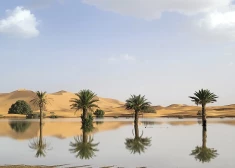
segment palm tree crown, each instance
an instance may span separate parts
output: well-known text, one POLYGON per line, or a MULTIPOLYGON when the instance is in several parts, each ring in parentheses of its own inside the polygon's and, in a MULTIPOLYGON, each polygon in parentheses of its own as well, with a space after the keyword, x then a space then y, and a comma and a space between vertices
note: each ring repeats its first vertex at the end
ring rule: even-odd
POLYGON ((33 105, 38 107, 41 108, 45 108, 46 105, 49 104, 51 99, 48 98, 46 94, 48 93, 46 92, 37 91, 36 94, 35 98, 30 101, 33 105))
POLYGON ((99 108, 98 105, 97 105, 94 103, 100 101, 94 97, 96 97, 96 94, 90 90, 81 90, 81 91, 75 94, 78 98, 73 98, 69 101, 72 102, 71 107, 71 109, 75 109, 76 110, 75 112, 79 110, 88 111, 86 110, 93 111, 93 108, 99 108))
POLYGON ((193 102, 197 105, 202 104, 200 105, 205 105, 209 103, 213 103, 217 101, 216 98, 217 100, 218 96, 211 92, 209 91, 211 90, 205 89, 206 90, 202 89, 200 90, 199 91, 194 93, 194 96, 188 96, 192 99, 192 103, 193 102))
POLYGON ((146 97, 145 96, 137 95, 139 96, 133 95, 132 94, 130 98, 126 100, 126 102, 125 106, 127 110, 131 110, 132 109, 139 112, 140 111, 141 111, 145 110, 149 108, 151 103, 146 101, 148 100, 144 98, 146 97))

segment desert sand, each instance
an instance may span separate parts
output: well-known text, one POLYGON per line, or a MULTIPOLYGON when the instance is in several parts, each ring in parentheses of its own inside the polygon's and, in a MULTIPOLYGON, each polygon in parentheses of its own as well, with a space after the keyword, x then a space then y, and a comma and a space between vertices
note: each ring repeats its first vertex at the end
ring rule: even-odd
MULTIPOLYGON (((65 91, 61 91, 54 93, 48 93, 48 98, 52 99, 47 107, 45 112, 47 116, 50 116, 50 112, 54 112, 57 116, 61 117, 70 118, 78 117, 81 115, 81 111, 76 112, 70 109, 70 99, 76 97, 74 93, 69 92, 65 91)), ((7 118, 25 118, 25 115, 18 115, 8 114, 8 110, 11 106, 14 103, 18 100, 24 100, 29 103, 31 99, 33 99, 35 95, 35 92, 28 90, 20 89, 22 90, 18 90, 8 93, 0 93, 0 116, 7 118)), ((190 106, 183 104, 173 104, 166 107, 158 106, 154 106, 157 112, 158 113, 144 114, 145 117, 176 117, 180 116, 189 117, 197 117, 197 112, 201 109, 200 106, 190 106)), ((99 101, 97 104, 101 109, 105 111, 105 117, 122 116, 126 117, 127 116, 132 116, 133 111, 125 110, 124 106, 124 102, 115 99, 98 97, 99 101)), ((235 116, 235 104, 230 105, 222 106, 213 106, 207 107, 207 117, 231 117, 235 116)), ((38 111, 38 108, 31 106, 34 111, 38 111)))

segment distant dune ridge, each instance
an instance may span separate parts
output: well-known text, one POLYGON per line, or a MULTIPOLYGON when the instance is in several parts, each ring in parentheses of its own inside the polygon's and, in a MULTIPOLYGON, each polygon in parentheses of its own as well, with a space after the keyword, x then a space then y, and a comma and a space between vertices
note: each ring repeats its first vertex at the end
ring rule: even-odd
MULTIPOLYGON (((75 111, 70 109, 70 98, 76 98, 75 93, 68 92, 63 90, 53 93, 48 93, 47 96, 52 99, 50 104, 47 107, 45 113, 50 116, 50 112, 55 112, 56 115, 63 117, 78 117, 82 114, 79 110, 75 115, 74 113, 75 111)), ((30 103, 30 99, 31 101, 35 96, 35 92, 30 90, 23 89, 19 89, 9 93, 0 93, 0 115, 7 117, 25 117, 22 115, 9 115, 8 110, 11 106, 14 103, 18 100, 24 100, 29 103, 34 111, 38 111, 39 110, 30 103)), ((175 116, 175 117, 183 115, 183 116, 188 117, 197 116, 197 112, 200 110, 201 106, 190 106, 183 104, 173 104, 166 107, 160 106, 152 106, 158 111, 154 115, 153 113, 149 114, 145 114, 143 115, 151 117, 166 116, 175 116)), ((105 116, 121 116, 132 115, 134 111, 129 111, 125 110, 124 105, 125 103, 115 99, 107 98, 97 97, 99 100, 98 105, 101 109, 105 111, 105 116)), ((235 104, 231 104, 233 105, 221 106, 207 107, 207 116, 215 117, 226 116, 235 116, 235 104)))

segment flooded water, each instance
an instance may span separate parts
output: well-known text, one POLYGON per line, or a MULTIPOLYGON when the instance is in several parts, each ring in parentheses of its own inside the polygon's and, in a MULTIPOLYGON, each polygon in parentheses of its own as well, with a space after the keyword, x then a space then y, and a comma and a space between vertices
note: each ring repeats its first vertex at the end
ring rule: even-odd
POLYGON ((235 146, 235 119, 208 119, 207 131, 203 130, 199 120, 195 119, 177 119, 157 118, 149 119, 141 118, 139 124, 138 129, 134 127, 133 119, 119 118, 120 119, 108 118, 94 121, 95 130, 92 133, 86 134, 81 130, 81 121, 78 119, 45 119, 41 132, 43 139, 43 149, 38 149, 37 144, 40 134, 39 120, 0 120, 0 142, 1 146, 0 157, 0 165, 9 164, 48 165, 57 165, 68 164, 61 167, 77 166, 92 167, 96 168, 105 166, 122 167, 128 168, 139 167, 158 168, 156 167, 169 168, 219 168, 223 167, 230 168, 235 168, 235 156, 234 152, 235 146), (81 143, 86 139, 86 144, 81 143))

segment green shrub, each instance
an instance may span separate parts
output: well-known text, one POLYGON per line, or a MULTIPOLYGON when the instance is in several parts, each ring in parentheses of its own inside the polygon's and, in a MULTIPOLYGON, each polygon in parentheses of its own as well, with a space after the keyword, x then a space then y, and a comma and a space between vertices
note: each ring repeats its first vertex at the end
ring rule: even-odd
POLYGON ((28 103, 23 100, 20 100, 16 101, 16 103, 12 104, 10 108, 9 109, 8 114, 27 114, 25 115, 30 114, 32 113, 31 107, 28 105, 28 103))
POLYGON ((56 116, 54 112, 50 112, 51 116, 50 114, 49 118, 58 118, 57 114, 56 116))
POLYGON ((202 113, 200 109, 197 113, 198 116, 201 116, 202 114, 202 113))
POLYGON ((94 113, 95 116, 98 117, 103 117, 105 113, 103 110, 99 109, 97 109, 94 113))
POLYGON ((89 113, 87 119, 84 118, 82 114, 81 117, 82 121, 82 125, 81 129, 82 129, 86 132, 91 132, 92 131, 94 127, 93 126, 93 118, 92 114, 89 113))
POLYGON ((145 113, 156 113, 156 111, 154 107, 151 106, 146 109, 141 112, 145 113))
MULTIPOLYGON (((40 113, 38 112, 33 112, 35 113, 28 114, 26 115, 26 119, 39 119, 40 117, 40 113)), ((43 118, 47 117, 46 116, 46 113, 43 113, 43 118)))

